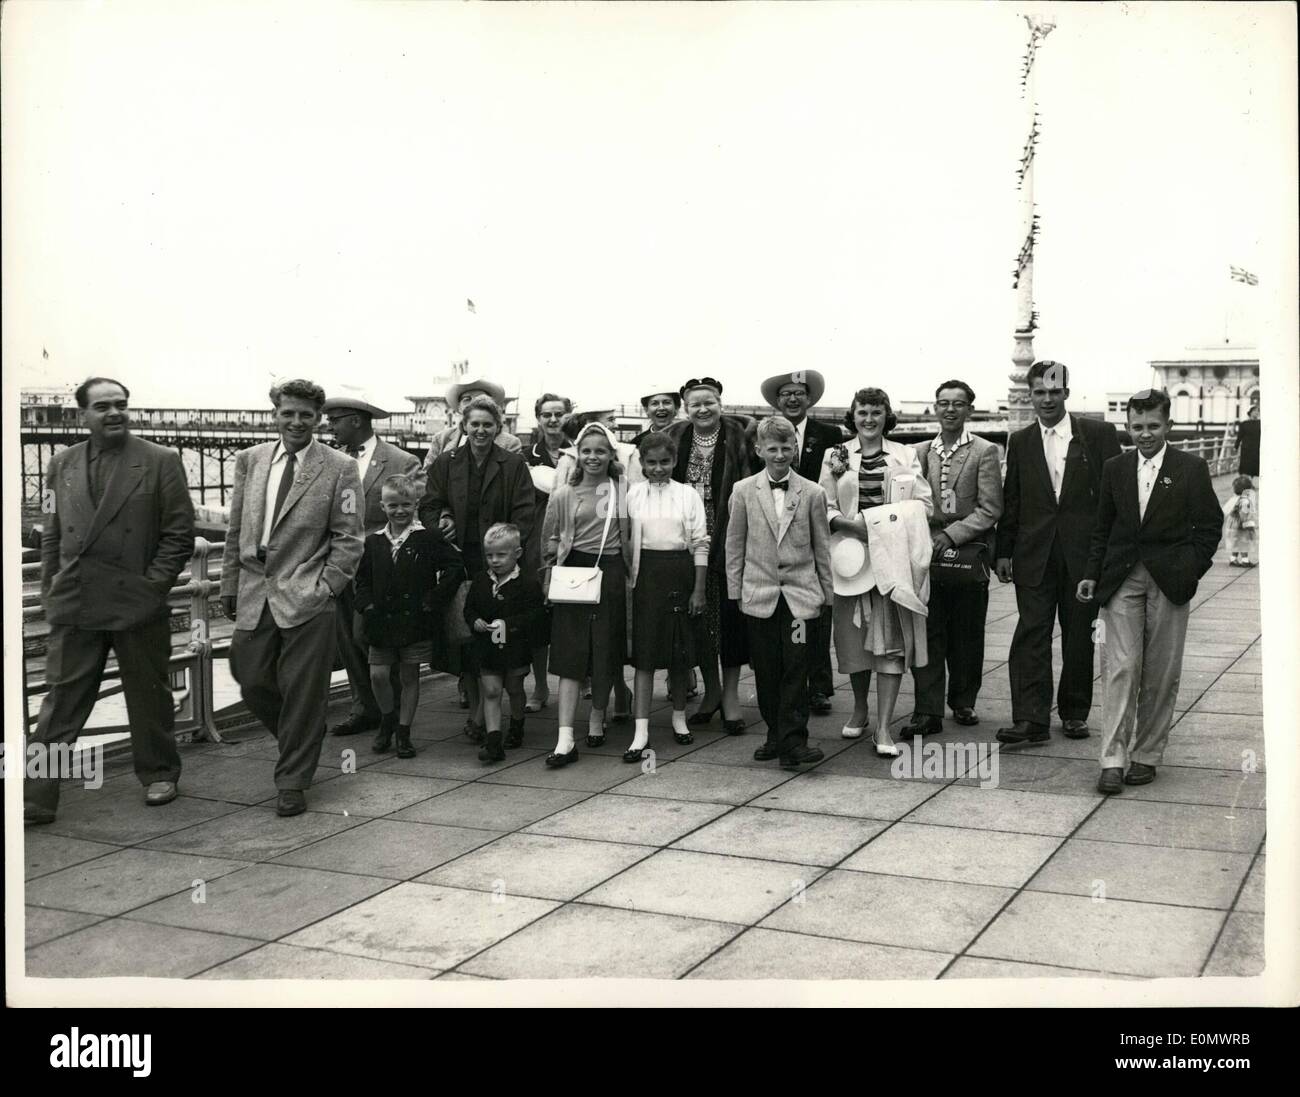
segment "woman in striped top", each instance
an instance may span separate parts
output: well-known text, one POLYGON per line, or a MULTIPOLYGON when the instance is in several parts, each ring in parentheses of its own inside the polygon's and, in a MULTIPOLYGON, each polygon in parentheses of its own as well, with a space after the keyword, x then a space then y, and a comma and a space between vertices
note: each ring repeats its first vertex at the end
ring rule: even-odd
MULTIPOLYGON (((932 493, 913 448, 884 438, 897 423, 887 393, 874 387, 856 392, 844 420, 856 437, 841 446, 826 449, 820 482, 828 497, 828 519, 833 533, 850 535, 869 545, 863 513, 889 501, 890 482, 897 476, 909 474, 914 478, 910 497, 923 502, 928 516, 932 511, 932 493)), ((915 615, 899 606, 873 586, 863 594, 835 595, 833 607, 833 632, 839 671, 849 674, 855 701, 853 714, 841 733, 847 738, 858 738, 868 720, 871 671, 877 674, 878 721, 875 736, 876 753, 889 756, 899 753, 888 734, 904 672, 912 665, 918 633, 915 615)), ((919 619, 919 642, 924 652, 925 621, 919 619)))

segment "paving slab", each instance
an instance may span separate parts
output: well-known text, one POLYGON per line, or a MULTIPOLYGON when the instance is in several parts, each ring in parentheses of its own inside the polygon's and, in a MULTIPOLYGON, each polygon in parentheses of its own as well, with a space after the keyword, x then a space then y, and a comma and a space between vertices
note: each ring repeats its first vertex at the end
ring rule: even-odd
POLYGON ((131 796, 84 796, 61 805, 56 821, 42 827, 41 832, 126 846, 142 842, 239 811, 240 805, 181 795, 169 804, 150 808, 134 793, 140 789, 137 782, 131 796))
POLYGON ((690 801, 669 800, 601 794, 557 813, 526 828, 526 832, 657 846, 664 846, 730 810, 727 805, 690 801))
POLYGON ((466 963, 462 971, 506 979, 677 978, 720 947, 739 931, 739 927, 711 921, 576 903, 555 911, 466 963))
POLYGON ((1228 917, 1221 937, 1215 947, 1203 974, 1207 976, 1224 976, 1253 977, 1263 973, 1265 966, 1264 914, 1233 912, 1228 917))
POLYGON ((1144 976, 1187 977, 1198 975, 1225 917, 1221 911, 1112 899, 1097 901, 1092 898, 1022 891, 967 950, 968 955, 1144 976))
POLYGON ((572 899, 651 854, 647 847, 606 841, 594 841, 537 834, 513 834, 483 846, 419 877, 417 882, 486 891, 502 895, 514 895, 563 900, 572 899))
POLYGON ((1014 894, 1011 889, 833 869, 810 886, 799 901, 787 903, 761 923, 764 928, 954 954, 964 948, 1014 894))
POLYGON ((29 905, 24 910, 25 947, 29 949, 36 945, 61 937, 94 924, 102 920, 100 916, 29 905))
MULTIPOLYGON (((1095 799, 1099 765, 1095 758, 1097 747, 1092 747, 1093 758, 1074 758, 1042 753, 1042 748, 1024 749, 1009 748, 998 751, 996 763, 996 787, 1001 789, 1083 796, 1095 799)), ((980 784, 980 777, 960 777, 956 783, 967 786, 980 784)), ((1072 746, 1089 741, 1067 739, 1061 737, 1058 744, 1072 746)))
POLYGON ((1266 775, 1261 771, 1244 774, 1241 770, 1218 770, 1194 766, 1161 765, 1156 781, 1144 786, 1126 786, 1122 794, 1125 799, 1189 803, 1263 809, 1266 801, 1266 775))
POLYGON ((612 794, 737 805, 744 803, 791 779, 794 774, 780 769, 774 760, 767 771, 738 767, 699 764, 688 761, 679 761, 657 767, 653 773, 643 774, 612 790, 612 794))
POLYGON ((583 901, 594 904, 751 925, 809 885, 823 870, 809 866, 678 850, 662 850, 582 896, 583 901))
POLYGON ((760 928, 746 931, 688 974, 689 979, 876 980, 901 979, 935 979, 953 957, 949 954, 827 938, 760 928))
POLYGON ((392 885, 390 881, 365 876, 273 864, 258 864, 208 882, 203 902, 195 901, 189 890, 132 911, 130 917, 139 921, 273 940, 371 896, 392 885))
POLYGON ((201 973, 197 978, 205 980, 246 979, 302 979, 328 980, 430 979, 430 971, 426 968, 277 943, 269 943, 201 973))
POLYGON ((183 891, 188 898, 195 881, 211 881, 247 866, 247 862, 134 848, 121 850, 107 856, 62 870, 29 883, 26 894, 28 904, 109 916, 119 914, 183 891))
POLYGON ((928 782, 847 776, 825 773, 819 769, 798 777, 753 800, 749 806, 883 820, 894 820, 903 817, 940 791, 943 786, 928 782))
POLYGON ((560 906, 557 902, 516 896, 497 897, 491 893, 407 882, 350 907, 288 937, 283 943, 417 966, 442 971, 454 967, 560 906))
POLYGON ((1245 884, 1235 905, 1235 909, 1242 912, 1263 914, 1265 910, 1265 890, 1266 858, 1262 855, 1257 857, 1246 879, 1245 884))
MULTIPOLYGON (((474 781, 495 770, 478 759, 479 747, 463 739, 459 741, 435 743, 421 749, 413 759, 398 759, 391 755, 371 768, 375 772, 396 773, 458 781, 474 781)), ((512 766, 540 759, 544 752, 522 748, 507 752, 507 761, 501 766, 512 766)))
POLYGON ((815 814, 756 807, 740 807, 675 842, 674 848, 808 865, 832 866, 870 840, 889 824, 883 821, 822 814, 815 814))
POLYGON ((585 799, 588 794, 569 790, 536 788, 475 782, 457 788, 393 814, 391 818, 404 821, 434 823, 500 831, 511 831, 528 825, 585 799))
POLYGON ((621 756, 601 755, 583 752, 577 763, 558 768, 547 768, 542 761, 543 756, 526 764, 512 766, 500 770, 490 769, 479 778, 481 783, 565 789, 590 792, 601 792, 632 779, 641 773, 641 764, 623 763, 621 756))
POLYGON ((360 874, 399 880, 410 879, 501 836, 504 832, 383 819, 373 820, 289 852, 275 859, 274 863, 360 874))
POLYGON ((1225 910, 1231 907, 1253 858, 1249 854, 1193 849, 1157 847, 1074 838, 1066 841, 1028 885, 1030 890, 1133 900, 1225 910))
POLYGON ((1061 844, 1058 837, 982 830, 960 830, 951 827, 923 825, 905 821, 896 824, 839 865, 840 869, 1016 888, 1024 885, 1061 844))
POLYGON ((29 826, 23 833, 23 843, 25 862, 25 878, 29 880, 58 871, 65 868, 113 853, 123 847, 53 834, 29 826))
POLYGON ((362 770, 354 773, 343 773, 322 785, 314 787, 310 802, 311 811, 367 817, 385 816, 461 786, 461 782, 444 779, 362 770))
MULTIPOLYGON (((758 761, 753 758, 753 753, 763 742, 761 735, 747 735, 740 736, 725 736, 692 752, 689 756, 690 763, 702 763, 758 769, 770 772, 777 763, 770 761, 758 761)), ((852 746, 852 741, 843 739, 840 735, 840 723, 835 721, 834 726, 809 727, 809 744, 820 748, 828 758, 852 746)))
MULTIPOLYGON (((145 847, 250 861, 269 859, 359 824, 363 820, 309 810, 296 816, 281 819, 270 806, 254 806, 171 833, 145 843, 145 847)), ((311 791, 307 795, 310 809, 311 791)))
POLYGON ((950 979, 1043 978, 1047 979, 1070 978, 1113 979, 1135 980, 1139 977, 1134 976, 1012 961, 986 959, 980 957, 964 956, 958 958, 941 978, 950 979))
POLYGON ((1265 813, 1254 809, 1134 800, 1111 797, 1091 816, 1078 833, 1079 838, 1111 842, 1125 842, 1159 846, 1216 850, 1255 854, 1265 833, 1265 813))
POLYGON ((1067 836, 1098 807, 1099 800, 1080 796, 1001 789, 984 789, 966 786, 949 786, 926 801, 907 817, 909 822, 964 828, 1059 836, 1067 836))
POLYGON ((122 918, 109 919, 28 950, 26 954, 26 975, 31 978, 71 978, 128 977, 185 978, 256 947, 258 942, 251 939, 143 923, 122 918))

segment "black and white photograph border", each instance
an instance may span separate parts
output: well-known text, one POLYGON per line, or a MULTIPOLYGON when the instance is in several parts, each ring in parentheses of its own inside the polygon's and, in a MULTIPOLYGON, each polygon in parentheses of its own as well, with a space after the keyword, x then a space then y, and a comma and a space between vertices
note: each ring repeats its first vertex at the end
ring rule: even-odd
POLYGON ((1300 408, 1295 8, 1267 3, 359 4, 10 0, 0 13, 3 266, 6 996, 11 1005, 1293 1005, 1300 1001, 1300 750, 1296 745, 1300 408), (917 676, 943 607, 948 674, 917 676), (1117 603, 1145 591, 1146 664, 1117 603), (582 567, 597 564, 598 604, 563 588, 582 567), (941 564, 983 568, 987 586, 937 577, 941 564), (1167 527, 1178 561, 1142 551, 1167 527))

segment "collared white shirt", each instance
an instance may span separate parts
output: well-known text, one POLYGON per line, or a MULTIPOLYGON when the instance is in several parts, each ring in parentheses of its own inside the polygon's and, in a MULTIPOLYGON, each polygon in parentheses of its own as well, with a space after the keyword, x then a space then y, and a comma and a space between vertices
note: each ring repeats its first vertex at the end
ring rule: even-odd
POLYGON ((1138 488, 1138 496, 1140 519, 1144 519, 1148 503, 1159 475, 1167 448, 1166 442, 1155 455, 1150 458, 1143 458, 1140 453, 1137 470, 1138 488))
POLYGON ((501 587, 520 576, 522 571, 517 563, 512 570, 506 576, 500 577, 494 572, 489 571, 492 585, 492 592, 494 597, 498 594, 501 587))
POLYGON ((414 531, 425 529, 419 519, 415 518, 400 534, 395 535, 389 522, 383 528, 383 532, 391 547, 392 558, 396 560, 398 554, 405 541, 414 531))
MULTIPOLYGON (((281 439, 276 443, 270 465, 266 487, 264 519, 261 541, 261 546, 266 546, 269 542, 272 530, 272 519, 274 512, 274 503, 287 462, 288 453, 281 439)), ((304 463, 314 452, 315 438, 296 453, 296 475, 300 475, 304 463)))
POLYGON ((1044 452, 1055 495, 1059 502, 1062 485, 1068 447, 1072 435, 1070 418, 1068 414, 1052 427, 1046 427, 1039 421, 1044 452))
MULTIPOLYGON (((359 475, 363 483, 367 474, 370 463, 376 451, 378 439, 373 435, 358 447, 360 452, 356 457, 359 475)), ((348 453, 346 446, 342 452, 348 453)))
POLYGON ((789 471, 779 483, 773 480, 765 468, 764 475, 768 481, 772 496, 775 509, 779 514, 785 506, 786 494, 789 486, 790 476, 789 471))

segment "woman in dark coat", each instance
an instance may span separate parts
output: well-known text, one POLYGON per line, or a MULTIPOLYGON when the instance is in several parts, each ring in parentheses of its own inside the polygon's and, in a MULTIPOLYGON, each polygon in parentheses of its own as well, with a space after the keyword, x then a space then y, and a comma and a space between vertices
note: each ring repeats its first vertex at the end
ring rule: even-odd
POLYGON ((710 545, 706 611, 702 617, 697 644, 705 693, 699 709, 687 721, 693 726, 706 725, 720 708, 724 730, 735 735, 744 732, 738 688, 741 668, 749 662, 745 625, 737 603, 726 595, 725 545, 731 495, 735 484, 763 467, 745 436, 750 418, 724 415, 721 400, 722 384, 709 377, 688 381, 681 390, 687 418, 666 428, 678 444, 678 458, 672 479, 694 486, 704 501, 710 545))
MULTIPOLYGON (((518 454, 510 453, 493 443, 504 422, 500 408, 490 397, 476 396, 464 409, 462 422, 467 444, 440 454, 429 469, 426 492, 418 510, 421 522, 428 528, 438 528, 459 551, 467 577, 471 580, 485 570, 482 540, 488 528, 501 521, 518 527, 525 549, 534 530, 535 490, 527 462, 518 454)), ((476 675, 464 673, 459 651, 453 651, 446 669, 460 674, 472 714, 466 724, 466 735, 472 742, 482 742, 484 735, 482 701, 476 675)))

